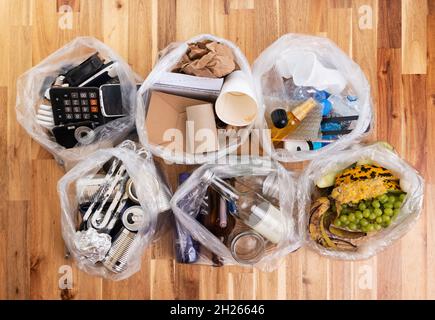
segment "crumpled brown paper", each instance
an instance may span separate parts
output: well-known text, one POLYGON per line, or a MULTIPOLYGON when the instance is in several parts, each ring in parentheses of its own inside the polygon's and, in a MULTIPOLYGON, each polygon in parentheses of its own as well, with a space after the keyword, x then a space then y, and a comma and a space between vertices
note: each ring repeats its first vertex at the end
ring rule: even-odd
POLYGON ((190 44, 189 43, 189 48, 179 63, 178 62, 172 72, 175 72, 202 77, 219 78, 224 77, 238 68, 231 49, 224 45, 214 41, 206 41, 190 44))

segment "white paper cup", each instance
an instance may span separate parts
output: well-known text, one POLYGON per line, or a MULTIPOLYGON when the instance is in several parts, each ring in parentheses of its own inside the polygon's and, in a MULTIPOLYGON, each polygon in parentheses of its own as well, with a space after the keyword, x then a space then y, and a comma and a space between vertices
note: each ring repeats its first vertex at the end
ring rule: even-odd
POLYGON ((254 91, 250 83, 245 74, 241 71, 235 71, 229 75, 228 75, 224 83, 220 94, 215 104, 216 113, 220 120, 232 126, 246 126, 252 123, 256 118, 258 111, 258 105, 256 100, 254 91))

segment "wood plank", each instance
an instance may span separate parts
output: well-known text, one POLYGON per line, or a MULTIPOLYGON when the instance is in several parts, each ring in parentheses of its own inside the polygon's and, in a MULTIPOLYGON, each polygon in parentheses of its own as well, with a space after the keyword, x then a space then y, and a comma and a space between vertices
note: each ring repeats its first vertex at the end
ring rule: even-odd
POLYGON ((378 48, 400 48, 402 43, 401 42, 401 24, 402 20, 401 13, 401 0, 378 0, 379 13, 378 26, 378 48))
POLYGON ((329 275, 330 265, 330 261, 324 257, 315 252, 308 249, 304 249, 303 260, 302 278, 302 282, 303 292, 302 299, 309 299, 309 300, 329 298, 328 293, 328 282, 327 275, 329 275))
POLYGON ((79 25, 80 35, 87 35, 92 36, 102 41, 104 40, 103 27, 103 21, 101 15, 103 8, 102 0, 81 0, 80 2, 79 25))
POLYGON ((406 138, 400 134, 405 128, 405 109, 406 105, 402 104, 400 91, 402 90, 401 75, 401 49, 378 49, 378 94, 379 98, 376 113, 378 120, 376 124, 377 130, 377 139, 388 141, 401 154, 406 148, 406 138))
POLYGON ((6 233, 4 230, 0 230, 0 257, 2 257, 2 259, 0 259, 0 299, 5 301, 8 297, 7 290, 7 262, 4 258, 7 254, 7 243, 6 245, 7 237, 6 233))
POLYGON ((147 249, 143 255, 141 269, 131 277, 127 279, 121 281, 103 280, 103 299, 129 300, 136 299, 143 299, 145 300, 150 299, 150 266, 151 250, 147 249))
POLYGON ((280 34, 291 33, 299 33, 316 34, 326 31, 326 26, 327 2, 319 0, 298 0, 292 1, 280 0, 279 5, 280 34))
MULTIPOLYGON (((128 51, 128 63, 132 66, 133 70, 145 78, 151 70, 153 65, 153 61, 157 54, 157 42, 153 41, 154 31, 153 29, 156 29, 155 22, 152 17, 157 14, 157 5, 156 1, 142 0, 129 1, 129 16, 128 51)), ((165 1, 161 3, 167 3, 165 1)))
MULTIPOLYGON (((426 275, 427 293, 427 297, 435 297, 435 270, 430 266, 433 266, 435 262, 435 219, 434 215, 430 213, 435 204, 435 175, 429 162, 431 160, 426 160, 427 170, 425 177, 426 181, 426 186, 425 205, 427 214, 426 219, 426 233, 427 237, 426 252, 427 252, 426 263, 427 277, 426 275)), ((435 32, 435 10, 432 10, 431 13, 428 17, 428 30, 427 34, 428 38, 428 69, 426 85, 427 113, 427 159, 434 159, 435 155, 435 83, 435 42, 430 40, 435 32)), ((433 8, 435 9, 435 1, 428 1, 433 4, 433 8)))
POLYGON ((57 196, 56 186, 55 182, 61 177, 61 171, 54 160, 34 160, 33 166, 32 192, 30 192, 31 200, 28 221, 30 231, 28 246, 30 253, 30 297, 33 299, 61 299, 62 295, 62 291, 59 287, 58 280, 59 278, 58 273, 59 267, 64 264, 64 245, 62 237, 60 233, 60 210, 58 201, 53 201, 57 196), (58 230, 56 233, 52 230, 58 230))
MULTIPOLYGON (((377 72, 376 68, 377 54, 377 14, 377 0, 354 0, 352 3, 352 8, 353 12, 352 17, 353 22, 352 27, 352 57, 355 62, 360 65, 368 80, 371 87, 371 92, 373 99, 374 106, 376 106, 378 102, 377 88, 377 72)), ((371 140, 375 139, 376 135, 376 127, 372 131, 371 140)))
POLYGON ((340 48, 352 58, 352 8, 341 8, 339 9, 329 9, 327 19, 327 30, 326 30, 328 38, 335 42, 339 48, 340 48))
POLYGON ((240 273, 230 272, 228 275, 228 291, 227 295, 228 299, 233 300, 233 299, 238 300, 251 300, 257 298, 255 293, 254 286, 254 273, 240 273))
POLYGON ((129 24, 128 13, 129 15, 129 2, 125 0, 105 0, 102 7, 103 11, 103 36, 104 42, 119 54, 123 59, 128 60, 128 40, 129 24))
POLYGON ((166 259, 152 259, 151 261, 150 278, 151 276, 150 299, 167 299, 171 300, 175 299, 176 295, 175 289, 174 266, 174 261, 166 259))
POLYGON ((8 244, 6 249, 7 277, 7 295, 8 299, 28 299, 30 290, 29 258, 28 243, 28 220, 27 218, 30 210, 28 201, 8 201, 7 228, 7 234, 8 244))
POLYGON ((427 68, 427 15, 428 13, 427 0, 402 0, 402 74, 426 74, 427 68))
MULTIPOLYGON (((407 147, 404 153, 405 158, 424 176, 427 171, 427 128, 426 75, 402 75, 403 91, 403 103, 406 107, 405 115, 406 121, 406 126, 405 135, 407 142, 407 147)), ((426 210, 420 218, 416 225, 403 237, 402 244, 402 257, 403 261, 402 270, 402 274, 403 282, 407 284, 402 290, 402 298, 407 299, 411 298, 416 299, 420 299, 426 296, 426 279, 420 276, 427 273, 425 260, 426 248, 426 210)))
POLYGON ((177 0, 169 0, 167 1, 160 1, 156 2, 157 6, 157 21, 160 23, 157 23, 157 49, 160 50, 164 49, 170 42, 176 41, 176 37, 177 7, 177 0))
POLYGON ((10 45, 9 51, 14 53, 9 56, 9 73, 7 117, 7 144, 8 148, 7 155, 7 166, 9 169, 8 187, 9 193, 9 200, 28 200, 30 196, 31 191, 28 177, 31 176, 30 149, 30 138, 16 120, 15 106, 16 98, 16 79, 31 66, 31 40, 30 42, 31 31, 30 27, 12 26, 10 29, 11 36, 14 35, 14 40, 10 45))
MULTIPOLYGON (((10 15, 9 10, 10 0, 0 0, 0 7, 5 9, 0 10, 0 19, 5 27, 0 28, 0 43, 4 44, 9 43, 10 36, 9 27, 10 23, 9 19, 10 15)), ((8 68, 9 60, 9 56, 10 50, 0 50, 0 61, 2 61, 2 65, 4 69, 0 74, 0 86, 7 86, 9 78, 8 68)))

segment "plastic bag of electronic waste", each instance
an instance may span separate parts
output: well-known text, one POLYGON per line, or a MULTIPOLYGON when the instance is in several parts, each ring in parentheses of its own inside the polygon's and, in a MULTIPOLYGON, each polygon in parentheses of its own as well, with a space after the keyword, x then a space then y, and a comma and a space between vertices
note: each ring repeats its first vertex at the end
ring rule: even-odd
POLYGON ((177 222, 176 247, 177 261, 183 263, 210 264, 216 266, 231 264, 254 266, 266 271, 270 271, 278 267, 280 258, 299 248, 301 243, 295 211, 296 180, 294 174, 288 171, 278 163, 264 158, 242 157, 226 157, 227 163, 215 164, 206 164, 197 169, 188 177, 189 173, 181 173, 180 178, 180 185, 170 202, 177 222))
POLYGON ((58 191, 61 203, 62 217, 62 234, 68 250, 77 263, 79 268, 91 274, 115 280, 125 279, 139 270, 143 251, 153 240, 163 225, 162 221, 169 217, 171 193, 161 177, 153 161, 150 153, 143 148, 139 149, 134 142, 126 139, 119 147, 100 150, 90 155, 71 169, 58 183, 58 191))
POLYGON ((17 119, 30 136, 34 139, 53 155, 59 163, 69 168, 95 150, 112 147, 120 142, 133 130, 136 103, 137 83, 141 83, 141 79, 133 72, 127 63, 110 48, 95 38, 89 37, 78 37, 52 54, 18 78, 16 110, 17 119))
POLYGON ((398 156, 389 144, 381 142, 366 146, 358 145, 350 149, 312 161, 301 177, 298 190, 299 210, 301 226, 305 239, 308 243, 309 247, 323 255, 339 259, 352 260, 366 259, 376 254, 390 245, 396 240, 405 235, 421 214, 424 191, 424 182, 421 176, 414 169, 398 156))
POLYGON ((288 34, 278 39, 264 51, 256 60, 253 67, 253 74, 257 92, 261 97, 261 103, 266 111, 257 118, 256 127, 261 129, 261 142, 264 150, 278 161, 291 162, 315 159, 328 153, 344 149, 359 140, 370 128, 372 121, 372 105, 369 83, 359 66, 330 40, 326 38, 306 35, 288 34))
POLYGON ((199 35, 185 42, 171 44, 163 50, 157 63, 139 90, 138 94, 136 126, 141 143, 154 154, 170 162, 184 164, 195 164, 211 162, 233 152, 247 140, 261 107, 254 86, 250 66, 240 49, 231 42, 211 35, 199 35))

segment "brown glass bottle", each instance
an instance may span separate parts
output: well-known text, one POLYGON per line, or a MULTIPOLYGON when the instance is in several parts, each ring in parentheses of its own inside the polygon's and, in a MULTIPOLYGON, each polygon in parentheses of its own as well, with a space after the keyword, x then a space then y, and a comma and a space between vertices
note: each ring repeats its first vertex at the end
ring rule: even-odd
MULTIPOLYGON (((209 187, 208 193, 208 197, 209 205, 208 204, 209 211, 207 215, 205 215, 202 222, 205 227, 223 243, 226 245, 233 230, 235 226, 236 222, 234 217, 228 213, 226 206, 222 200, 220 195, 215 191, 209 187), (226 216, 223 219, 223 214, 226 216)), ((220 266, 223 264, 221 258, 213 254, 212 257, 213 262, 216 266, 220 266)))

